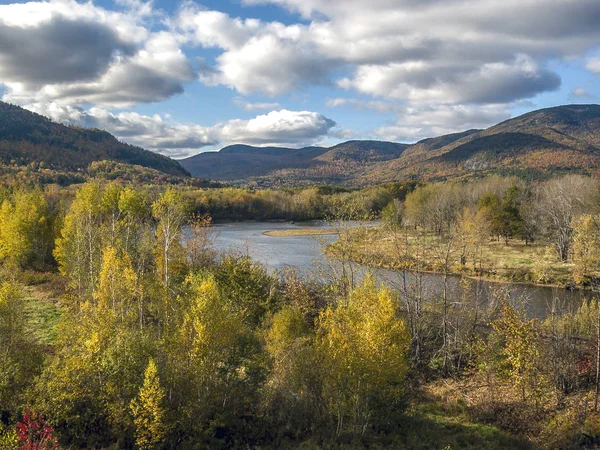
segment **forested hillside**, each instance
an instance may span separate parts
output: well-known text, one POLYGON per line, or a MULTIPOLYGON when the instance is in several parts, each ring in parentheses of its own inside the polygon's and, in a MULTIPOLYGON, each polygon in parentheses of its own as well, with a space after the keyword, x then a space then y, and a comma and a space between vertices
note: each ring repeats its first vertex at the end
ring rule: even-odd
POLYGON ((207 152, 179 161, 193 176, 225 181, 248 181, 255 178, 260 184, 273 185, 307 185, 313 183, 342 184, 352 184, 352 180, 363 171, 366 165, 379 161, 386 161, 399 157, 407 146, 402 144, 378 141, 349 141, 330 148, 312 147, 297 149, 274 147, 254 147, 242 145, 235 145, 223 148, 220 152, 207 152))
POLYGON ((290 186, 322 183, 352 186, 362 186, 385 182, 413 179, 426 181, 466 177, 480 177, 487 174, 517 175, 532 179, 543 179, 559 174, 571 173, 594 174, 600 167, 600 105, 567 105, 532 112, 483 130, 474 130, 426 139, 411 145, 373 141, 349 141, 330 148, 288 149, 257 148, 244 146, 227 147, 219 152, 203 153, 180 162, 194 175, 212 179, 233 181, 242 184, 254 183, 266 186, 290 186))
POLYGON ((162 155, 120 142, 116 138, 106 131, 61 125, 39 115, 8 103, 0 102, 0 161, 5 165, 25 166, 31 163, 41 164, 50 169, 67 172, 72 172, 86 169, 92 162, 107 160, 150 168, 170 175, 181 176, 190 175, 175 161, 162 155))

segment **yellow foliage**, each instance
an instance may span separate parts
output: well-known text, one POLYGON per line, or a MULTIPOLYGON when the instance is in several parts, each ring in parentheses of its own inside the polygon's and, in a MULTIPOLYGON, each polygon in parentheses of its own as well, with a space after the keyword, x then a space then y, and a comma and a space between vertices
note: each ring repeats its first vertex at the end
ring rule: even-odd
POLYGON ((162 405, 165 397, 164 391, 160 385, 156 363, 151 359, 145 372, 144 378, 144 382, 138 393, 137 397, 132 401, 130 406, 134 419, 136 441, 137 447, 143 450, 156 448, 164 439, 167 431, 165 424, 165 413, 162 405))

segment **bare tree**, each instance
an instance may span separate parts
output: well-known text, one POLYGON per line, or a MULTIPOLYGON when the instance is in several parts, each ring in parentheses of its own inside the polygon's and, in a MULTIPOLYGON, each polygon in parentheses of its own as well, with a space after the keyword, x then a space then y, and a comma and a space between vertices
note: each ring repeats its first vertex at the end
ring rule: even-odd
POLYGON ((545 220, 546 234, 553 244, 561 260, 568 261, 573 232, 572 225, 573 218, 582 213, 594 210, 594 201, 598 195, 598 188, 595 180, 591 178, 577 175, 571 175, 551 180, 542 185, 540 206, 542 214, 545 220))

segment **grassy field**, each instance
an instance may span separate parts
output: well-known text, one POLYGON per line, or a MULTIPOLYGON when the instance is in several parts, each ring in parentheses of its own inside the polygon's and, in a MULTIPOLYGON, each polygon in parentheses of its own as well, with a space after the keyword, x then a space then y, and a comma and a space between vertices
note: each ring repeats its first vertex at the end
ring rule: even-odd
POLYGON ((61 311, 60 301, 64 288, 63 284, 64 280, 57 274, 39 274, 29 273, 23 281, 26 285, 24 289, 25 299, 25 312, 27 320, 28 330, 36 339, 41 345, 50 346, 54 344, 57 336, 57 327, 60 319, 61 311))
POLYGON ((276 237, 284 237, 305 236, 309 236, 328 235, 337 234, 337 230, 328 228, 304 228, 300 229, 280 230, 273 230, 265 231, 263 234, 267 236, 276 237))
POLYGON ((460 241, 451 243, 436 236, 411 230, 394 233, 378 228, 370 229, 350 230, 343 237, 326 250, 333 256, 344 257, 370 266, 400 270, 413 269, 418 266, 421 271, 443 272, 446 250, 449 256, 449 268, 451 273, 515 282, 523 282, 547 285, 565 286, 573 283, 572 275, 573 265, 559 261, 550 243, 539 241, 525 246, 523 241, 511 239, 507 243, 503 240, 486 240, 476 253, 466 251, 466 261, 461 264, 461 257, 464 253, 460 241))

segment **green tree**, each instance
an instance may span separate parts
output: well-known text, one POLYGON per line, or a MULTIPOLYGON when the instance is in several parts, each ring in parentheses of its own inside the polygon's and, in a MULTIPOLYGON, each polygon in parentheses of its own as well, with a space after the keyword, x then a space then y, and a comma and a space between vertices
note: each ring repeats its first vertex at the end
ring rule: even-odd
POLYGON ((165 397, 164 389, 161 386, 157 368, 154 360, 150 359, 144 374, 144 381, 136 397, 132 401, 130 407, 132 412, 135 430, 136 443, 139 449, 146 450, 156 448, 164 441, 167 430, 165 422, 165 411, 163 406, 165 397))

